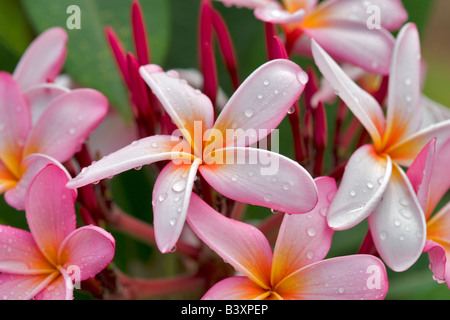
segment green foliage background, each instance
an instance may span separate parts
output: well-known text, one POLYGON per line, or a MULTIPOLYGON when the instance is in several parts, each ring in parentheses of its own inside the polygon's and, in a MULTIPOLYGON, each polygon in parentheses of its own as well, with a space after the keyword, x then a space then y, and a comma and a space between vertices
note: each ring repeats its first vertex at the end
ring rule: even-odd
MULTIPOLYGON (((75 4, 81 8, 81 30, 69 30, 68 55, 64 71, 83 86, 97 89, 107 96, 111 104, 128 122, 131 118, 128 98, 105 38, 104 27, 108 25, 113 27, 129 51, 134 51, 130 26, 130 9, 132 0, 0 0, 0 70, 11 72, 30 42, 42 31, 55 25, 66 28, 67 6, 75 4)), ((198 68, 197 39, 199 0, 141 0, 146 21, 151 50, 152 62, 159 64, 164 68, 198 68)), ((214 3, 214 7, 221 13, 228 26, 235 45, 239 63, 239 72, 242 80, 266 60, 263 24, 255 19, 251 11, 214 3)), ((144 277, 158 277, 176 274, 178 267, 177 254, 164 255, 127 235, 114 233, 117 243, 117 252, 114 262, 123 272, 144 277)), ((423 254, 419 261, 409 270, 402 273, 389 272, 390 287, 387 299, 450 299, 450 292, 446 285, 435 282, 429 269, 427 256, 423 254)), ((152 186, 156 178, 147 167, 140 171, 127 172, 116 177, 110 181, 115 199, 125 211, 148 222, 152 222, 151 202, 152 186)), ((425 46, 423 54, 429 64, 428 80, 425 86, 425 93, 445 105, 450 106, 450 90, 446 89, 450 75, 450 62, 433 55, 425 46)), ((409 13, 409 20, 418 24, 423 43, 429 40, 427 26, 434 16, 437 0, 404 0, 404 4, 409 13)), ((330 255, 352 254, 356 252, 367 230, 367 225, 363 223, 353 229, 336 233, 330 255)), ((0 223, 27 228, 23 213, 16 212, 5 204, 0 196, 0 223)), ((280 153, 293 157, 289 125, 284 121, 280 126, 282 142, 280 153)), ((218 65, 221 87, 231 95, 231 84, 218 55, 218 65)), ((249 206, 247 217, 256 219, 270 215, 270 210, 249 206)), ((311 61, 299 59, 298 63, 305 68, 311 61)), ((333 112, 328 123, 332 126, 333 112)), ((79 298, 89 298, 80 294, 79 298)))

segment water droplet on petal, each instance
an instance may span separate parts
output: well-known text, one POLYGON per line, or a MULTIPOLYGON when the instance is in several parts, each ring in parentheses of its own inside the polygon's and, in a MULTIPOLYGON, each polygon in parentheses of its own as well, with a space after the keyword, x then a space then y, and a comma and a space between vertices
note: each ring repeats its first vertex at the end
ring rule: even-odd
POLYGON ((387 237, 387 233, 385 232, 381 232, 379 236, 381 240, 385 240, 387 237))
POLYGON ((344 293, 345 290, 344 287, 340 287, 339 286, 338 291, 340 294, 344 293))
POLYGON ((286 183, 282 185, 282 188, 287 191, 288 190, 290 189, 290 184, 286 183))
POLYGON ((158 198, 159 201, 162 202, 166 199, 167 195, 168 194, 165 193, 161 194, 158 198))
POLYGON ((235 182, 238 180, 238 176, 237 175, 233 175, 231 178, 232 181, 235 182))
POLYGON ((369 182, 365 185, 367 185, 367 188, 371 189, 375 186, 370 182, 369 182))
POLYGON ((159 144, 155 142, 151 144, 152 148, 158 148, 159 146, 159 144))
POLYGON ((249 108, 247 109, 246 109, 244 113, 247 118, 248 116, 248 118, 252 116, 254 113, 253 109, 249 108))
POLYGON ((186 186, 186 180, 180 179, 174 183, 172 187, 175 192, 181 192, 185 190, 186 186))
POLYGON ((312 237, 316 235, 317 232, 315 228, 313 227, 311 227, 307 229, 307 231, 308 235, 312 237))
POLYGON ((135 146, 140 142, 136 140, 137 141, 134 141, 130 144, 133 146, 135 146))
POLYGON ((288 111, 288 114, 293 114, 295 111, 295 107, 293 106, 292 105, 288 111))
POLYGON ((308 82, 309 78, 307 73, 303 71, 302 71, 298 73, 297 76, 298 81, 303 85, 304 85, 308 82))
POLYGON ((272 196, 268 194, 267 193, 264 197, 264 199, 266 202, 270 202, 272 200, 272 196))
POLYGON ((312 251, 308 251, 307 254, 307 258, 311 260, 311 258, 312 260, 314 256, 314 252, 312 251))
POLYGON ((258 94, 257 97, 258 99, 262 99, 263 97, 263 95, 262 94, 258 94))
POLYGON ((268 80, 264 80, 263 84, 266 86, 268 86, 270 83, 270 81, 268 80))
POLYGON ((356 197, 356 191, 354 190, 352 190, 349 192, 350 196, 354 197, 355 195, 356 197))
POLYGON ((169 224, 172 226, 174 226, 176 223, 177 219, 175 218, 173 218, 169 220, 169 224))
POLYGON ((407 85, 408 86, 412 84, 412 80, 410 78, 406 78, 405 81, 405 85, 407 85))

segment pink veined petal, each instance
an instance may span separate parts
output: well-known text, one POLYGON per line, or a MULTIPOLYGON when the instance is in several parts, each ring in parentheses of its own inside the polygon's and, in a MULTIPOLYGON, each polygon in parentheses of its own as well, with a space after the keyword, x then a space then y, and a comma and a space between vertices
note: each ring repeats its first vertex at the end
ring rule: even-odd
POLYGON ((59 167, 63 170, 66 170, 61 163, 54 159, 46 155, 42 154, 31 154, 24 159, 21 164, 23 173, 18 183, 12 188, 5 193, 5 200, 9 205, 17 210, 25 210, 26 200, 26 193, 30 182, 38 172, 48 164, 53 164, 59 167))
POLYGON ((329 228, 326 218, 327 212, 331 201, 337 189, 334 179, 326 177, 320 177, 315 179, 319 194, 318 204, 311 212, 301 215, 285 215, 279 231, 274 251, 274 255, 272 265, 272 284, 276 284, 290 274, 307 265, 323 259, 327 254, 331 246, 331 242, 333 234, 333 230, 329 228))
POLYGON ((196 159, 192 164, 177 164, 171 162, 165 166, 158 176, 153 189, 153 198, 152 202, 153 206, 155 235, 156 242, 159 249, 162 253, 170 252, 175 246, 183 229, 192 192, 193 184, 195 180, 200 160, 196 159))
POLYGON ((300 9, 292 13, 288 11, 283 9, 281 5, 277 2, 272 2, 267 5, 263 7, 259 7, 255 9, 254 13, 257 18, 265 22, 273 23, 278 24, 291 23, 295 23, 302 22, 305 16, 305 9, 300 9))
POLYGON ((211 158, 205 159, 207 165, 203 165, 198 169, 202 175, 211 186, 220 193, 227 197, 240 202, 261 206, 288 213, 305 213, 311 211, 317 203, 317 188, 313 179, 307 171, 296 162, 280 154, 266 150, 253 148, 230 148, 215 151, 214 160, 210 162, 211 158))
POLYGON ((76 215, 74 206, 77 194, 71 189, 65 187, 70 177, 67 172, 55 165, 49 164, 37 173, 29 185, 26 206, 26 214, 28 225, 36 243, 43 254, 52 264, 57 265, 57 256, 60 245, 67 236, 76 229, 76 215))
POLYGON ((31 118, 27 102, 22 93, 20 88, 11 75, 5 72, 0 72, 0 124, 0 159, 3 163, 16 177, 20 177, 20 164, 22 157, 23 146, 31 128, 31 118))
POLYGON ((421 60, 420 41, 418 31, 415 24, 409 23, 402 28, 397 38, 393 54, 389 79, 386 125, 386 130, 383 142, 385 146, 390 146, 400 141, 414 133, 419 129, 422 120, 421 85, 421 60))
POLYGON ((35 297, 36 300, 73 300, 73 291, 74 289, 72 284, 72 280, 65 270, 61 269, 57 274, 56 278, 50 283, 41 291, 35 297))
POLYGON ((381 107, 375 99, 369 94, 360 88, 357 84, 352 81, 332 58, 312 39, 312 48, 314 59, 324 77, 326 78, 337 94, 346 104, 351 111, 359 120, 369 133, 374 143, 377 145, 381 144, 382 138, 385 128, 385 119, 381 107))
POLYGON ((380 202, 384 194, 390 179, 392 171, 392 163, 389 156, 378 156, 374 150, 372 145, 364 145, 354 152, 347 164, 345 170, 341 183, 335 197, 330 206, 327 217, 328 223, 330 227, 336 230, 344 230, 352 227, 359 223, 370 215, 380 202))
POLYGON ((417 132, 385 151, 387 153, 391 156, 392 160, 398 164, 405 167, 409 167, 420 152, 433 138, 436 138, 436 152, 438 152, 444 144, 447 144, 450 139, 450 120, 446 120, 429 126, 417 132))
POLYGON ((433 279, 440 283, 447 282, 447 287, 448 285, 450 289, 450 280, 449 282, 450 274, 450 267, 447 261, 447 256, 445 248, 441 245, 431 240, 427 240, 424 248, 424 252, 428 253, 428 257, 430 262, 429 267, 433 274, 433 279))
POLYGON ((406 21, 408 17, 408 14, 400 0, 370 0, 366 1, 352 0, 330 0, 322 2, 317 8, 317 11, 321 14, 326 15, 328 19, 339 20, 346 20, 359 21, 367 24, 371 23, 379 22, 381 27, 391 31, 399 29, 406 21), (375 18, 374 21, 369 20, 372 16, 374 17, 379 14, 380 18, 378 22, 375 18))
POLYGON ((173 136, 160 135, 156 135, 134 141, 129 145, 110 154, 92 164, 88 167, 82 169, 79 175, 71 180, 66 186, 70 188, 76 188, 84 186, 132 169, 141 167, 158 161, 180 159, 180 154, 190 161, 191 158, 190 147, 185 140, 181 140, 177 137, 173 136))
POLYGON ((259 7, 263 7, 273 2, 273 0, 217 0, 215 1, 221 2, 226 6, 231 6, 233 5, 239 7, 245 7, 250 9, 254 9, 259 7))
POLYGON ((214 122, 214 111, 212 103, 209 98, 200 91, 190 86, 185 79, 181 79, 175 70, 171 70, 167 72, 163 72, 160 67, 153 65, 148 65, 140 68, 140 74, 162 105, 188 142, 193 146, 196 151, 201 152, 201 146, 195 146, 193 142, 198 143, 196 139, 196 134, 200 134, 200 140, 203 136, 204 130, 211 128, 214 122))
POLYGON ((232 277, 222 280, 209 289, 202 298, 202 300, 258 300, 267 296, 271 293, 262 288, 246 277, 236 276, 237 277, 232 277))
POLYGON ((188 210, 187 219, 190 226, 197 236, 221 257, 227 262, 231 264, 237 271, 242 273, 255 283, 264 289, 270 289, 270 272, 272 260, 272 250, 269 243, 263 234, 255 227, 245 223, 225 217, 210 207, 201 199, 197 195, 193 194, 191 198, 191 202, 188 210))
POLYGON ((35 125, 39 118, 46 109, 51 103, 55 99, 61 95, 62 95, 71 91, 67 88, 62 86, 54 83, 47 83, 34 86, 24 92, 25 97, 28 102, 32 120, 32 124, 35 125))
POLYGON ((50 80, 54 80, 61 70, 65 60, 67 51, 66 44, 68 37, 64 29, 57 27, 49 29, 36 38, 27 49, 16 67, 14 73, 14 77, 20 85, 22 89, 26 89, 34 85, 47 82, 50 80))
POLYGON ((442 173, 447 172, 448 165, 450 158, 450 139, 440 146, 436 154, 432 171, 431 175, 430 188, 428 195, 427 202, 427 206, 425 210, 427 220, 431 214, 449 189, 450 187, 450 180, 447 175, 442 173))
POLYGON ((235 145, 240 146, 248 146, 262 139, 271 133, 281 122, 286 116, 289 110, 299 98, 308 80, 307 74, 296 64, 288 60, 282 59, 275 59, 264 64, 254 71, 241 85, 229 100, 218 117, 214 125, 214 129, 219 130, 223 136, 223 145, 216 146, 216 149, 235 145))
POLYGON ((413 188, 417 196, 419 202, 422 208, 425 213, 426 221, 428 215, 432 213, 427 211, 428 200, 429 198, 430 183, 433 170, 435 158, 435 151, 436 139, 434 139, 428 143, 408 169, 407 172, 407 176, 410 181, 413 188))
POLYGON ((30 232, 23 230, 7 226, 0 226, 0 246, 3 248, 0 251, 0 272, 15 274, 39 274, 48 273, 54 271, 54 267, 47 261, 38 248, 30 232))
POLYGON ((56 274, 26 275, 16 274, 2 273, 0 276, 0 300, 28 300, 32 299, 50 283, 54 278, 56 274))
POLYGON ((77 229, 67 236, 59 248, 58 259, 59 264, 70 274, 69 270, 75 274, 71 275, 78 281, 82 281, 93 277, 109 265, 114 258, 115 250, 115 240, 110 233, 99 227, 93 226, 84 226, 77 229))
POLYGON ((306 18, 302 30, 310 37, 314 40, 335 59, 341 62, 347 62, 360 67, 372 73, 385 75, 389 73, 390 62, 395 41, 394 37, 385 29, 369 29, 365 23, 354 21, 337 21, 332 20, 328 21, 325 17, 321 17, 323 21, 309 23, 306 18))
POLYGON ((423 250, 427 233, 424 213, 412 187, 405 173, 394 162, 391 178, 383 196, 382 200, 372 214, 368 217, 368 221, 373 240, 378 252, 385 263, 394 271, 402 271, 406 270, 417 261, 423 250))
POLYGON ((84 141, 95 129, 106 116, 108 108, 108 101, 101 93, 91 89, 76 89, 58 97, 48 106, 31 131, 24 152, 24 156, 34 153, 44 153, 52 157, 61 162, 65 162, 77 152, 84 141))
POLYGON ((302 268, 279 283, 275 289, 284 299, 325 300, 337 299, 340 300, 382 300, 386 296, 388 289, 388 280, 385 267, 381 260, 371 255, 352 255, 350 256, 338 257, 320 261, 302 268))

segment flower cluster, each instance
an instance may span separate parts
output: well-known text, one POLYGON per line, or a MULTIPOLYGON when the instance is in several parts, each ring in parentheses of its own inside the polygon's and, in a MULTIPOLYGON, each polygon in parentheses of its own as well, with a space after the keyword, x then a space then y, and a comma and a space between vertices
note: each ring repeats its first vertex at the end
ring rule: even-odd
POLYGON ((128 144, 105 154, 95 153, 99 147, 90 138, 95 132, 101 144, 114 145, 112 129, 105 133, 99 126, 110 118, 108 99, 98 90, 67 86, 58 79, 66 59, 68 34, 60 27, 50 28, 32 42, 13 73, 0 72, 0 191, 8 205, 25 214, 28 230, 0 225, 0 299, 74 299, 74 289, 80 287, 97 298, 138 299, 186 293, 202 299, 384 299, 389 291, 388 269, 402 273, 414 265, 423 253, 427 253, 434 280, 449 285, 450 204, 441 205, 450 185, 444 166, 450 157, 450 111, 422 94, 423 66, 418 29, 399 0, 216 0, 201 0, 198 18, 198 50, 200 70, 168 69, 152 62, 142 7, 138 1, 132 2, 131 17, 135 53, 127 51, 112 27, 105 26, 106 38, 117 66, 118 74, 128 91, 134 131, 128 144), (112 234, 118 230, 158 248, 158 254, 177 254, 182 262, 184 273, 169 277, 145 279, 128 275, 114 263, 116 241, 112 234), (268 58, 242 82, 233 40, 219 11, 233 5, 243 10, 253 10, 255 20, 262 24, 268 58), (143 166, 156 176, 151 197, 153 222, 148 223, 124 211, 112 194, 109 179, 133 169, 140 170, 143 166), (366 220, 369 231, 355 254, 330 256, 334 232, 354 228, 366 220), (281 154, 279 128, 285 118, 290 126, 293 158, 281 154), (220 88, 217 48, 232 88, 230 97, 220 88), (247 208, 266 207, 271 214, 250 220, 247 208), (329 143, 329 121, 335 121, 334 144, 329 143), (382 18, 367 16, 372 10, 382 18), (310 64, 297 63, 299 56, 310 64))

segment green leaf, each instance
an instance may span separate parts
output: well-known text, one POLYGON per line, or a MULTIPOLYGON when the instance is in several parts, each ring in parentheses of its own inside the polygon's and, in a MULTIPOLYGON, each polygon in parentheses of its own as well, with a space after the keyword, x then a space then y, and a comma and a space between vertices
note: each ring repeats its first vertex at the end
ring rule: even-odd
MULTIPOLYGON (((131 118, 128 96, 114 60, 105 36, 105 27, 110 26, 115 30, 128 51, 134 52, 131 27, 131 8, 132 0, 60 0, 56 1, 50 0, 22 0, 22 4, 34 28, 39 33, 53 26, 59 26, 65 28, 69 36, 67 60, 64 69, 74 80, 84 86, 99 90, 108 98, 112 106, 116 108, 124 117, 131 118), (67 8, 72 5, 77 5, 80 9, 80 29, 68 29, 67 24, 68 19, 72 16, 73 12, 67 13, 67 8)), ((164 0, 141 1, 145 19, 147 24, 147 32, 150 44, 153 63, 161 64, 165 58, 168 47, 169 33, 169 3, 164 0)))

